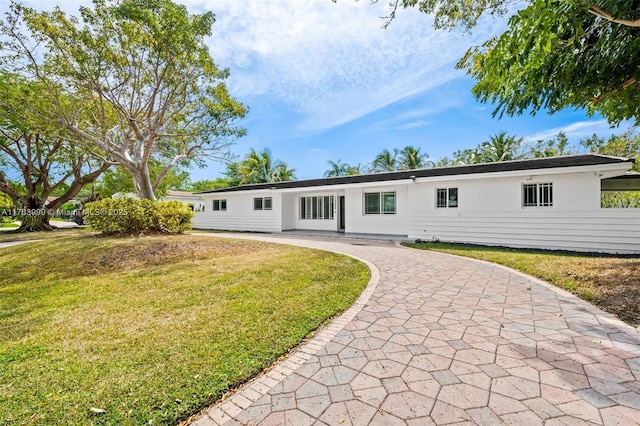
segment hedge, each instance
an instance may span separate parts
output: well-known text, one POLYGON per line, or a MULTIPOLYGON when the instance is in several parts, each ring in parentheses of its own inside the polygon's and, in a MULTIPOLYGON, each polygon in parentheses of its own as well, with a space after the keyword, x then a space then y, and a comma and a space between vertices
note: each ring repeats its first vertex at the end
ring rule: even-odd
POLYGON ((178 201, 154 201, 146 199, 140 199, 127 198, 113 199, 109 198, 89 203, 85 207, 83 212, 86 223, 105 234, 121 234, 145 232, 180 233, 191 228, 191 221, 193 217, 193 213, 189 207, 178 201))

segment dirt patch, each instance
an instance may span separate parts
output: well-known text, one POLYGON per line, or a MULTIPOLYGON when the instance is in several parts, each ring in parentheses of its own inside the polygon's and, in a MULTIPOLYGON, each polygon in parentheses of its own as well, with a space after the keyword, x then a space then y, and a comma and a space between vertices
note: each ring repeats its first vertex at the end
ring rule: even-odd
POLYGON ((582 280, 594 294, 593 303, 602 309, 617 316, 622 320, 634 326, 640 326, 640 259, 614 259, 604 259, 587 269, 590 273, 586 280, 582 280))
POLYGON ((201 260, 245 255, 269 249, 268 245, 259 242, 206 238, 199 238, 187 235, 181 236, 151 236, 130 238, 102 237, 77 240, 75 245, 70 239, 70 247, 66 247, 65 253, 58 252, 55 256, 72 257, 76 260, 71 263, 52 260, 46 269, 49 273, 68 278, 103 274, 128 272, 178 263, 192 264, 201 260))

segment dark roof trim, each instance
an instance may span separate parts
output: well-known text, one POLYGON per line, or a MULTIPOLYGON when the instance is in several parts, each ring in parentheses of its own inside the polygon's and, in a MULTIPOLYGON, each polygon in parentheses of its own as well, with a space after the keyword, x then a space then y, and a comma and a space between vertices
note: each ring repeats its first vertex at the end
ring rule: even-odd
POLYGON ((278 189, 299 188, 375 182, 381 182, 410 179, 414 176, 420 178, 503 172, 586 166, 613 164, 620 163, 635 163, 633 159, 592 154, 521 160, 468 165, 427 169, 422 169, 383 173, 313 179, 245 185, 202 192, 199 194, 256 190, 265 189, 278 189))
POLYGON ((640 180, 640 172, 628 172, 626 174, 609 178, 602 179, 604 180, 602 181, 619 180, 640 180))

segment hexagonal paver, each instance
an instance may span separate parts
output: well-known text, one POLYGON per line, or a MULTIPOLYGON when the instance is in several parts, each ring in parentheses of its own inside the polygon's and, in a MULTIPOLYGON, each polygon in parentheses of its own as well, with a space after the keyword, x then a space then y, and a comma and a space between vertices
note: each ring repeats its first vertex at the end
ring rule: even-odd
POLYGON ((466 409, 486 407, 488 404, 490 391, 466 384, 454 384, 443 386, 438 396, 438 400, 459 408, 466 410, 466 409))
POLYGON ((640 417, 640 337, 636 331, 584 302, 534 279, 491 264, 430 252, 407 249, 385 241, 369 241, 365 244, 351 244, 349 240, 293 237, 241 235, 245 238, 284 242, 350 254, 373 264, 373 282, 356 304, 270 371, 244 386, 235 394, 213 407, 194 423, 202 426, 250 424, 261 425, 394 425, 425 426, 446 424, 469 425, 533 425, 602 424, 607 426, 637 424, 640 417))
POLYGON ((388 395, 381 407, 383 411, 393 414, 403 419, 408 419, 424 417, 429 415, 434 404, 435 400, 415 392, 408 391, 388 395))

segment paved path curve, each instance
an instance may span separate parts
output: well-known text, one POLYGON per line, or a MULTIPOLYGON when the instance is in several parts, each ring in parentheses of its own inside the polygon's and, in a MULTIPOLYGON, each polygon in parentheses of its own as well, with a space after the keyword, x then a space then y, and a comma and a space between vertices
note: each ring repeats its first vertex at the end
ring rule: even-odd
POLYGON ((222 235, 226 237, 252 238, 336 251, 369 261, 375 276, 356 304, 276 368, 248 383, 228 399, 210 408, 194 425, 415 425, 473 424, 494 425, 629 425, 640 424, 640 336, 637 330, 573 296, 530 277, 502 267, 479 261, 401 247, 391 242, 281 236, 222 235))

